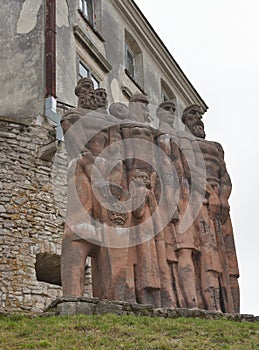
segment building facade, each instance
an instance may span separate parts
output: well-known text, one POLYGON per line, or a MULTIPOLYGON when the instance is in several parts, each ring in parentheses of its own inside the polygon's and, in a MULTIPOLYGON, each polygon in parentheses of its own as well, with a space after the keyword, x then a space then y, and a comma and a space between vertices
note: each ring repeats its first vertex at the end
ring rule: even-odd
MULTIPOLYGON (((103 87, 107 89, 109 103, 116 102, 127 102, 132 95, 137 92, 145 93, 149 98, 151 107, 151 115, 155 116, 155 109, 162 100, 174 99, 177 105, 179 115, 186 106, 193 103, 199 104, 205 112, 206 105, 139 9, 132 0, 13 0, 2 4, 0 16, 1 31, 0 76, 1 83, 0 96, 0 137, 1 147, 0 186, 1 192, 0 215, 0 311, 18 311, 41 312, 54 299, 61 295, 60 267, 61 241, 64 228, 64 216, 66 204, 66 157, 60 123, 62 113, 77 104, 74 89, 79 78, 87 76, 93 80, 95 87, 103 87)), ((86 275, 86 292, 91 292, 89 270, 86 275)))

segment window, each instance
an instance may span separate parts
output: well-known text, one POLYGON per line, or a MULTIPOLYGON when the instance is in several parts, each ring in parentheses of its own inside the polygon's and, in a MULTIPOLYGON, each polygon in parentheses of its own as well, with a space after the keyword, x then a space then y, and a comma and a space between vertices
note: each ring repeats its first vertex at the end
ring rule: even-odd
POLYGON ((162 79, 161 80, 161 98, 162 102, 164 102, 170 100, 175 100, 176 102, 176 97, 175 95, 169 87, 167 83, 162 79))
POLYGON ((141 49, 137 42, 130 33, 126 30, 125 31, 125 70, 127 74, 131 77, 138 86, 142 89, 144 84, 143 77, 143 58, 141 49))
POLYGON ((79 74, 79 79, 83 77, 89 77, 89 73, 90 73, 88 69, 81 63, 81 60, 79 63, 79 69, 78 76, 79 74))
POLYGON ((100 84, 100 82, 98 80, 86 66, 80 61, 79 60, 78 73, 78 81, 80 78, 87 77, 92 79, 94 85, 94 89, 98 88, 100 84))
POLYGON ((161 97, 163 102, 164 102, 169 100, 169 98, 166 92, 162 89, 161 90, 161 97))
POLYGON ((93 0, 79 0, 79 8, 85 19, 87 19, 87 20, 92 27, 94 24, 94 7, 93 0))
POLYGON ((134 78, 135 78, 135 56, 134 54, 126 43, 126 68, 129 74, 134 78))
POLYGON ((99 86, 100 85, 97 79, 92 75, 91 76, 91 80, 92 80, 94 85, 94 89, 97 89, 99 86))

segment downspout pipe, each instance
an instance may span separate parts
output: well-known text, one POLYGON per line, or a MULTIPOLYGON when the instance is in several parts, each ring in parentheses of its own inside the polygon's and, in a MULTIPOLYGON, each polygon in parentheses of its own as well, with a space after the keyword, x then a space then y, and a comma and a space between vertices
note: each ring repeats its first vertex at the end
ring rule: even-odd
POLYGON ((63 136, 62 129, 60 123, 61 117, 56 111, 57 102, 56 89, 56 0, 44 0, 46 1, 45 38, 45 92, 45 114, 48 119, 52 125, 56 128, 56 140, 59 141, 63 140, 63 136))

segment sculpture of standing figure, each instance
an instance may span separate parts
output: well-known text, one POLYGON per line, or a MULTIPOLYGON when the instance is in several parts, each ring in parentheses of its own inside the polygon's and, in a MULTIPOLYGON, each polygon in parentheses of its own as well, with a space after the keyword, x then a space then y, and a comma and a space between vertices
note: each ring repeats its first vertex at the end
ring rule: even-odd
POLYGON ((160 161, 162 167, 163 177, 162 183, 165 187, 165 193, 167 197, 168 206, 176 208, 173 217, 168 218, 168 224, 166 228, 167 236, 167 245, 170 250, 170 258, 172 265, 173 274, 178 298, 178 305, 181 307, 198 308, 198 302, 196 292, 196 282, 195 269, 193 259, 193 254, 198 250, 195 238, 195 231, 192 224, 193 218, 190 214, 188 220, 190 223, 188 228, 183 232, 179 233, 179 226, 184 216, 189 215, 186 211, 188 204, 189 192, 189 188, 187 179, 187 175, 184 170, 178 137, 176 132, 173 128, 174 121, 176 117, 176 107, 174 101, 165 101, 158 106, 157 111, 157 116, 159 120, 159 128, 160 134, 157 139, 158 145, 165 153, 169 157, 163 157, 160 161))
POLYGON ((174 100, 162 102, 157 108, 158 130, 150 126, 149 100, 145 94, 135 93, 129 101, 129 108, 120 102, 112 103, 107 113, 108 104, 106 91, 103 87, 94 90, 92 80, 82 77, 74 91, 78 97, 78 107, 65 113, 61 121, 67 150, 70 160, 68 168, 68 200, 65 230, 62 243, 61 270, 63 296, 83 296, 85 264, 87 256, 92 256, 92 276, 93 296, 109 299, 151 304, 155 307, 172 308, 178 307, 201 308, 226 312, 239 312, 238 268, 228 202, 231 189, 231 183, 224 160, 224 151, 219 143, 206 141, 200 106, 192 105, 184 110, 182 120, 185 125, 186 131, 175 130, 177 108, 174 100))
POLYGON ((76 158, 81 152, 85 150, 86 138, 85 133, 80 123, 80 119, 88 113, 94 111, 96 108, 96 103, 94 93, 94 86, 92 80, 88 78, 81 78, 78 83, 75 89, 75 93, 78 98, 78 103, 77 107, 69 110, 62 116, 61 120, 61 124, 63 131, 65 142, 67 152, 70 159, 76 158))
POLYGON ((142 238, 142 242, 136 246, 136 266, 135 270, 136 290, 136 298, 137 302, 151 304, 157 307, 167 307, 169 308, 176 307, 176 302, 173 287, 171 271, 167 262, 166 253, 166 249, 164 231, 157 232, 157 222, 152 217, 157 207, 157 203, 154 193, 155 173, 150 171, 143 163, 133 170, 133 180, 136 186, 136 195, 133 199, 133 208, 137 208, 132 211, 133 227, 135 226, 138 233, 142 238))
POLYGON ((70 111, 64 116, 62 124, 67 151, 72 155, 68 168, 68 199, 65 230, 62 243, 61 270, 63 293, 66 296, 72 295, 77 296, 82 296, 84 287, 84 277, 85 263, 87 256, 92 256, 96 261, 100 253, 100 247, 101 243, 98 231, 98 223, 103 221, 100 199, 95 197, 98 192, 101 198, 106 194, 109 188, 109 182, 117 183, 118 187, 122 177, 123 168, 121 157, 120 150, 115 148, 112 154, 105 159, 100 156, 103 151, 111 144, 121 139, 119 126, 110 122, 107 116, 96 112, 91 108, 96 107, 96 104, 92 81, 87 78, 82 78, 79 82, 75 92, 79 95, 79 108, 70 111), (93 180, 94 180, 97 193, 93 192, 93 180), (85 108, 82 108, 82 101, 86 101, 85 108))
MULTIPOLYGON (((183 110, 182 120, 188 130, 195 138, 192 142, 197 143, 204 160, 207 174, 206 195, 201 209, 195 222, 196 228, 200 239, 201 255, 200 259, 201 263, 201 289, 206 308, 210 310, 215 310, 227 312, 235 312, 239 307, 239 300, 232 300, 236 298, 231 289, 230 272, 228 262, 228 257, 229 253, 226 248, 222 226, 228 215, 229 206, 227 201, 231 191, 231 183, 224 160, 222 147, 218 143, 205 140, 204 125, 202 121, 202 112, 200 107, 196 105, 192 105, 183 110)), ((232 254, 235 255, 233 243, 232 245, 232 254)), ((195 192, 199 197, 199 190, 195 192)), ((193 183, 194 188, 198 183, 193 183)), ((237 264, 234 269, 237 270, 237 264)))

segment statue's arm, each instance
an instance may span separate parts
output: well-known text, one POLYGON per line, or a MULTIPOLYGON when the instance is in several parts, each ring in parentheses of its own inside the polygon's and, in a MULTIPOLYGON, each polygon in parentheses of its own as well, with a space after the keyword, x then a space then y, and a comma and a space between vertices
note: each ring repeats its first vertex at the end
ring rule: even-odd
POLYGON ((232 190, 232 185, 230 177, 226 167, 226 164, 224 158, 224 151, 222 147, 219 143, 215 143, 218 149, 220 162, 219 174, 220 184, 220 188, 219 195, 221 206, 221 219, 223 223, 226 221, 229 214, 229 209, 230 209, 228 201, 229 198, 232 190))

